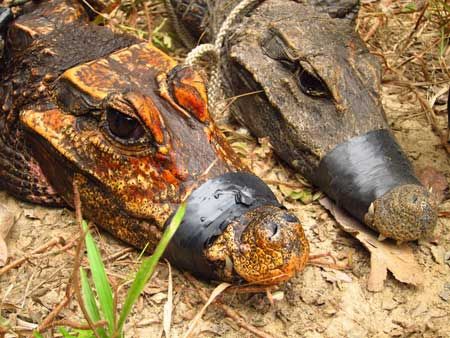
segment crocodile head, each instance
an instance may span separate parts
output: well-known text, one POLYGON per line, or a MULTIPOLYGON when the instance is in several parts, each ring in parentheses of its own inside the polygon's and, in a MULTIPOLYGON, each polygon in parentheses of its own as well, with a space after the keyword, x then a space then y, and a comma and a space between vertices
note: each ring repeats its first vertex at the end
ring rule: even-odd
POLYGON ((349 9, 339 12, 339 3, 349 3, 357 1, 290 1, 268 0, 251 9, 239 18, 227 37, 221 57, 223 77, 227 94, 237 97, 233 112, 235 117, 245 125, 258 137, 269 137, 273 148, 283 160, 303 174, 354 216, 380 232, 384 236, 404 241, 429 236, 436 224, 436 206, 431 202, 429 193, 416 179, 410 164, 391 134, 380 99, 381 68, 375 56, 370 54, 363 42, 355 32, 355 26, 345 16, 349 9))
MULTIPOLYGON (((20 112, 20 122, 33 155, 52 187, 69 205, 73 205, 74 184, 78 188, 84 215, 119 238, 139 248, 154 249, 168 220, 185 195, 202 187, 213 178, 220 177, 227 173, 245 169, 236 155, 226 143, 208 115, 206 91, 201 77, 190 68, 178 67, 172 59, 148 43, 139 43, 67 69, 59 76, 43 81, 40 90, 46 93, 44 99, 20 112)), ((274 264, 250 275, 245 274, 244 260, 239 260, 239 254, 233 256, 231 274, 225 275, 220 272, 227 265, 213 262, 204 274, 193 265, 191 272, 209 278, 239 279, 255 282, 265 278, 273 270, 287 279, 304 266, 308 255, 308 246, 298 219, 279 205, 272 194, 263 202, 273 207, 273 215, 291 215, 286 219, 280 218, 275 221, 281 237, 287 237, 290 245, 267 251, 263 240, 254 243, 255 248, 262 247, 255 255, 264 254, 264 258, 274 264)), ((207 247, 202 245, 212 245, 232 229, 243 225, 239 218, 251 218, 251 204, 222 222, 219 231, 195 248, 182 246, 173 248, 176 254, 171 258, 174 264, 183 267, 179 262, 183 250, 205 259, 207 247)), ((263 232, 274 225, 266 222, 263 216, 258 222, 250 222, 253 230, 263 232)), ((200 219, 192 224, 196 231, 203 231, 200 219)), ((18 30, 25 26, 27 17, 23 16, 18 30)), ((54 47, 51 55, 58 55, 61 51, 54 47)), ((244 239, 251 243, 253 239, 244 239)), ((259 205, 264 210, 268 207, 259 205)))

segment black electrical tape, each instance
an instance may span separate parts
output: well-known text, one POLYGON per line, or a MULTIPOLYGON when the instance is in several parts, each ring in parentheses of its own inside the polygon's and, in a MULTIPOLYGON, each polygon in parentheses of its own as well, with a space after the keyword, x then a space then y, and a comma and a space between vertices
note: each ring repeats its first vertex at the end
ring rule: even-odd
MULTIPOLYGON (((192 272, 197 276, 208 280, 217 279, 213 263, 208 261, 204 254, 204 250, 218 237, 233 220, 237 220, 247 212, 262 205, 272 205, 281 206, 268 186, 259 178, 249 173, 241 172, 228 173, 209 180, 193 191, 187 201, 186 213, 180 226, 166 249, 165 256, 170 262, 179 268, 192 272)), ((165 226, 169 224, 172 217, 170 217, 165 226)))
POLYGON ((371 203, 395 187, 407 184, 421 185, 415 176, 411 164, 392 135, 388 130, 376 130, 354 138, 337 146, 321 160, 316 177, 316 181, 319 188, 353 216, 363 222, 365 216, 371 203))

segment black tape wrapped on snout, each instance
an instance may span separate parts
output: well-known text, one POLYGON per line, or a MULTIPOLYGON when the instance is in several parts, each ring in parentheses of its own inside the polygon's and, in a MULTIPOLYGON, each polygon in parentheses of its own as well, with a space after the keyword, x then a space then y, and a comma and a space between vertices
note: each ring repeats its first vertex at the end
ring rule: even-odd
POLYGON ((344 208, 353 216, 363 222, 365 216, 371 203, 397 186, 408 184, 420 184, 414 173, 411 164, 391 134, 388 130, 376 130, 354 138, 337 146, 321 160, 316 177, 316 181, 319 188, 335 201, 339 206, 344 208))
MULTIPOLYGON (((204 251, 225 229, 233 220, 238 220, 252 209, 265 205, 272 205, 281 206, 268 186, 259 178, 249 173, 241 172, 223 174, 222 175, 209 180, 192 192, 187 202, 186 213, 180 226, 166 249, 165 256, 171 263, 181 269, 189 271, 202 278, 209 280, 218 278, 213 265, 204 255, 204 251)), ((170 217, 165 226, 171 221, 170 217)))

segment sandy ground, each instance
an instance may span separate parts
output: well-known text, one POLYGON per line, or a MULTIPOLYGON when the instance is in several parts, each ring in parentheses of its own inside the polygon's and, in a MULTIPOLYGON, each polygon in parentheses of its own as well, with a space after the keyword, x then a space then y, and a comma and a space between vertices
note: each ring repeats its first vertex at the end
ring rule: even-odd
MULTIPOLYGON (((311 197, 317 197, 296 175, 277 161, 267 144, 257 145, 244 130, 235 126, 223 126, 232 144, 255 171, 271 184, 278 196, 301 219, 311 244, 313 254, 329 252, 343 265, 348 264, 349 268, 345 270, 314 266, 309 266, 299 275, 273 292, 274 305, 264 293, 253 294, 225 293, 220 296, 221 303, 231 307, 248 323, 274 337, 450 337, 450 219, 440 217, 435 241, 410 244, 423 272, 424 284, 417 287, 402 284, 389 275, 382 291, 375 293, 367 291, 367 282, 370 265, 368 253, 356 240, 339 229, 332 217, 315 201, 311 203, 311 197), (290 198, 293 192, 303 192, 303 202, 290 198)), ((449 69, 445 66, 450 60, 448 47, 441 58, 437 40, 440 34, 433 13, 429 8, 420 21, 420 1, 416 1, 418 12, 403 14, 398 11, 411 1, 367 1, 360 14, 359 29, 372 51, 383 57, 385 68, 383 88, 383 101, 392 129, 416 168, 431 166, 443 172, 448 179, 450 175, 449 157, 436 134, 446 126, 444 113, 446 98, 444 94, 449 84, 449 69)), ((10 330, 5 337, 26 336, 64 297, 65 288, 73 265, 74 248, 59 252, 56 246, 46 250, 44 254, 32 256, 23 264, 0 277, 0 318, 7 319, 10 330)), ((7 239, 11 261, 29 255, 31 251, 60 236, 69 242, 79 234, 72 211, 61 209, 48 209, 20 202, 0 192, 0 203, 4 205, 15 215, 16 221, 7 239)), ((163 335, 164 305, 167 301, 170 275, 167 264, 161 263, 156 274, 146 288, 127 324, 126 335, 130 337, 159 337, 163 335)), ((198 290, 210 295, 214 286, 198 282, 194 285, 181 273, 172 268, 173 294, 171 337, 181 337, 203 304, 198 290)), ((126 284, 118 294, 122 298, 138 261, 138 253, 102 232, 96 236, 100 245, 110 278, 114 285, 126 284)), ((198 327, 196 337, 253 337, 253 334, 237 325, 236 320, 229 318, 220 306, 213 304, 206 311, 198 327)), ((59 318, 76 321, 81 317, 77 304, 74 299, 61 313, 59 318)), ((445 200, 440 208, 441 215, 450 210, 450 200, 445 200)))

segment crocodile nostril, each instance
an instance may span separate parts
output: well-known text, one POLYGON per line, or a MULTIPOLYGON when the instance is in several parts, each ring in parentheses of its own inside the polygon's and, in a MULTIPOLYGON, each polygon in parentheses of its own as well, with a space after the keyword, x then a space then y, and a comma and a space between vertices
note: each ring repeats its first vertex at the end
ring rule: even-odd
POLYGON ((266 227, 268 236, 271 240, 272 239, 278 234, 279 229, 279 225, 277 223, 273 222, 269 222, 266 227))

